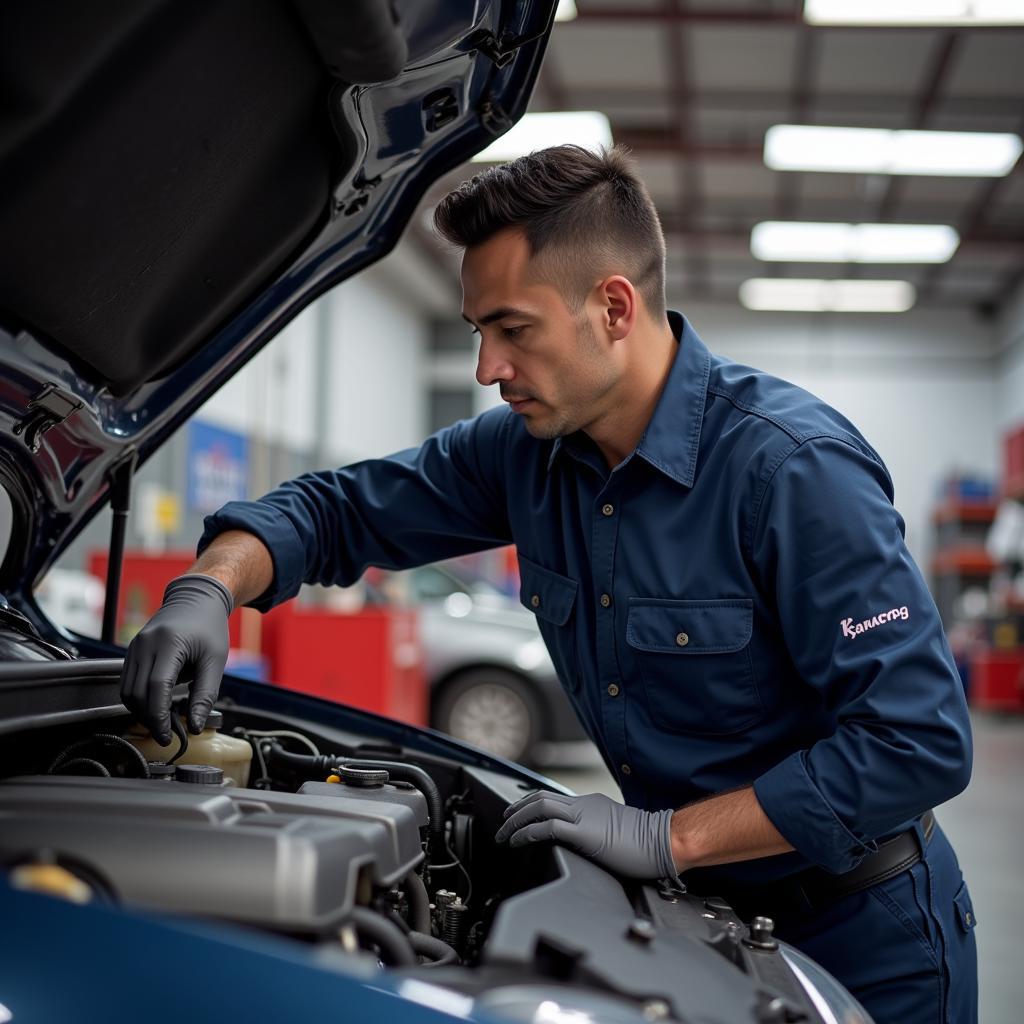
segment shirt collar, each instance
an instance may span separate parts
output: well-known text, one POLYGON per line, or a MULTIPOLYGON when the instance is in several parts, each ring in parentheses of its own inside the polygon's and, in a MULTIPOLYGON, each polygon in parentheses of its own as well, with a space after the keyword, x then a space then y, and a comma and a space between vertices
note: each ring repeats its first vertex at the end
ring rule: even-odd
MULTIPOLYGON (((667 381, 651 418, 634 453, 688 489, 694 485, 702 424, 710 374, 710 352, 685 318, 677 311, 669 310, 666 317, 679 344, 679 350, 672 364, 667 381)), ((548 461, 549 470, 564 443, 573 446, 577 440, 575 435, 555 439, 548 461)))

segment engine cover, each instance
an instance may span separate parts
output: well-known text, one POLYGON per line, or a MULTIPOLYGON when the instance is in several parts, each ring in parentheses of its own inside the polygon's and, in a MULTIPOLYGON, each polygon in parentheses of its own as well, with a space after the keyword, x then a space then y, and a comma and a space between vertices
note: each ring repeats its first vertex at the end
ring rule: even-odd
POLYGON ((384 791, 369 799, 349 787, 329 786, 327 793, 269 793, 162 781, 60 776, 27 776, 0 782, 0 857, 9 862, 46 852, 78 862, 106 881, 118 898, 132 904, 253 924, 286 932, 316 934, 334 929, 349 916, 360 882, 392 887, 422 860, 419 829, 427 823, 426 800, 416 791, 402 792, 400 800, 388 800, 384 791))

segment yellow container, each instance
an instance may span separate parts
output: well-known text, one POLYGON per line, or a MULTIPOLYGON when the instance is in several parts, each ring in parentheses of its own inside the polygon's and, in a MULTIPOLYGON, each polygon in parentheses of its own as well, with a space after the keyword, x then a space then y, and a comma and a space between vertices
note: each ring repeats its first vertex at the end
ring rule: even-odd
MULTIPOLYGON (((223 769, 225 785, 245 788, 249 779, 252 755, 252 748, 248 741, 235 737, 225 736, 218 731, 224 716, 216 709, 210 713, 204 731, 197 736, 189 735, 187 751, 174 763, 211 765, 223 769)), ((126 732, 125 737, 150 761, 169 761, 178 751, 180 744, 178 737, 172 733, 171 743, 166 747, 161 746, 143 726, 135 724, 126 732)))

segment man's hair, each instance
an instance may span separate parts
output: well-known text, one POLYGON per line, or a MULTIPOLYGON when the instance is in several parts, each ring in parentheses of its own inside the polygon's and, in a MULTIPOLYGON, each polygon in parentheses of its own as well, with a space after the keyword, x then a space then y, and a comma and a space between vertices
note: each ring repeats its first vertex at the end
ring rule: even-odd
POLYGON ((478 174, 446 195, 434 211, 434 226, 447 241, 465 249, 483 243, 502 229, 522 227, 532 256, 546 262, 545 270, 558 285, 569 308, 578 314, 597 276, 618 272, 629 278, 639 292, 651 316, 659 319, 665 312, 665 241, 654 203, 626 151, 619 146, 596 154, 576 145, 562 145, 541 150, 478 174))

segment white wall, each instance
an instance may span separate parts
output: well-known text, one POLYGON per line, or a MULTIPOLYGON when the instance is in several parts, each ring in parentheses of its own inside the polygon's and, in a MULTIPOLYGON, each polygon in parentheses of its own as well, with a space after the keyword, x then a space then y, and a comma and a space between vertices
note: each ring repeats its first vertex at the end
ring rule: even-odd
POLYGON ((340 463, 390 452, 418 443, 426 433, 426 393, 423 383, 423 365, 431 315, 458 313, 456 288, 410 244, 402 243, 392 254, 373 267, 337 287, 307 309, 199 410, 197 417, 295 450, 321 454, 327 462, 340 463), (319 380, 321 359, 326 364, 327 382, 319 380), (317 408, 321 397, 327 402, 324 411, 317 408))
POLYGON ((332 390, 327 410, 326 453, 337 463, 386 454, 420 442, 426 432, 426 397, 421 379, 425 348, 429 339, 429 324, 419 311, 377 275, 368 273, 343 284, 334 294, 327 310, 327 329, 329 341, 328 372, 332 390))
POLYGON ((953 470, 994 476, 999 463, 993 371, 995 325, 965 310, 922 310, 896 316, 852 316, 754 313, 736 308, 692 304, 682 310, 710 349, 791 381, 819 396, 851 419, 886 462, 894 481, 896 506, 906 521, 908 546, 925 573, 931 547, 930 514, 940 480, 953 470))
POLYGON ((197 418, 271 442, 276 442, 299 450, 313 448, 315 435, 315 405, 309 400, 314 388, 317 335, 317 309, 309 306, 195 413, 197 418))

